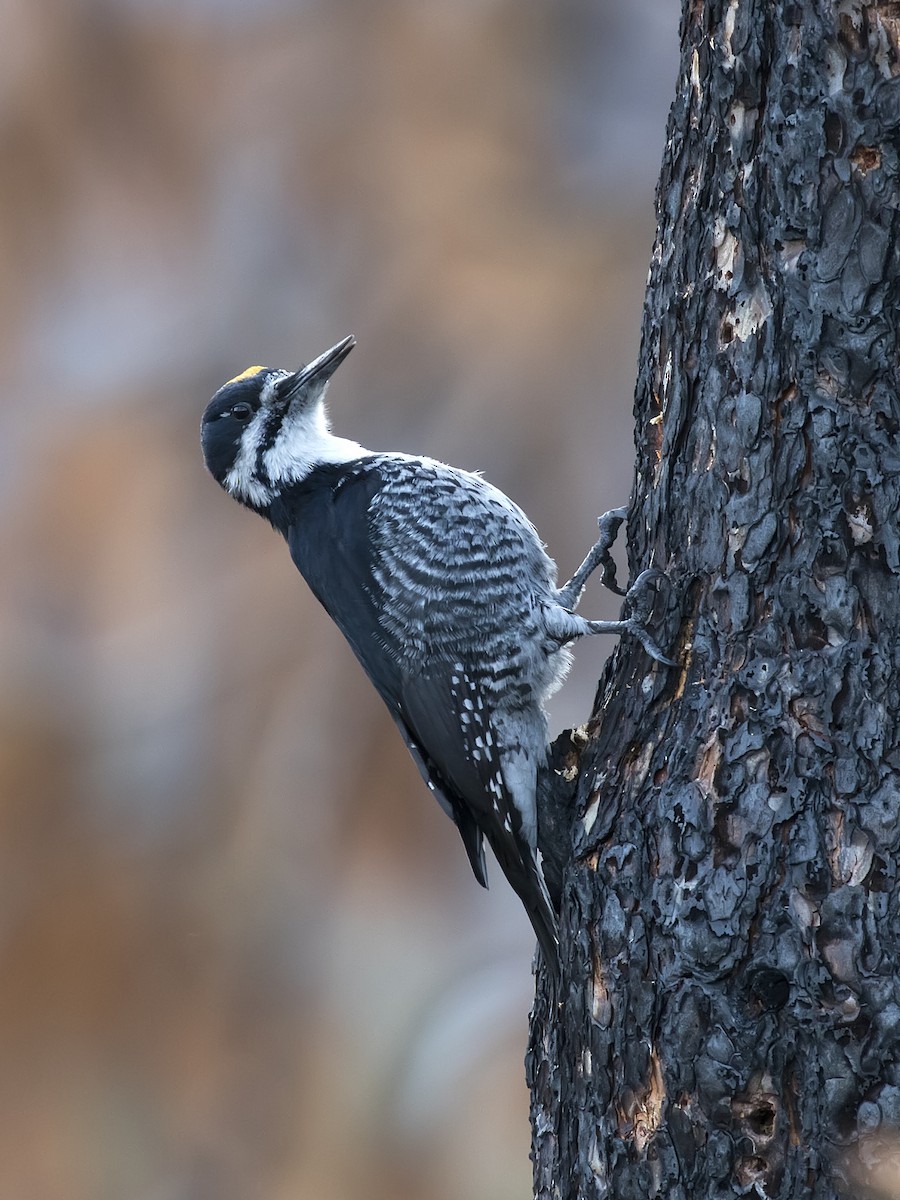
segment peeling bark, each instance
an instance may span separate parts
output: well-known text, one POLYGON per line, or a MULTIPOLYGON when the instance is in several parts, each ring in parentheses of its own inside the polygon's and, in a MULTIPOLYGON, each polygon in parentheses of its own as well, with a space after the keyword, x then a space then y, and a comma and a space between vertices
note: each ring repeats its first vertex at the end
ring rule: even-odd
POLYGON ((821 1, 685 0, 680 72, 658 193, 658 226, 649 279, 636 398, 637 473, 629 526, 632 576, 650 564, 666 571, 673 585, 668 612, 660 615, 680 667, 668 672, 625 643, 607 668, 584 749, 567 742, 561 757, 578 755, 577 785, 559 776, 560 797, 576 785, 568 860, 561 881, 563 988, 558 1006, 541 983, 532 1021, 527 1067, 532 1096, 535 1192, 538 1197, 697 1200, 738 1196, 833 1198, 877 1167, 879 1138, 900 1130, 900 598, 900 358, 897 327, 900 304, 900 5, 821 1))

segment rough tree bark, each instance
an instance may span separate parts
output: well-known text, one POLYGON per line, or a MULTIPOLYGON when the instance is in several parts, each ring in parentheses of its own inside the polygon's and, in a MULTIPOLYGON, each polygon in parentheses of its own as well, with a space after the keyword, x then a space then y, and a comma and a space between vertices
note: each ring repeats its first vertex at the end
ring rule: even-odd
POLYGON ((681 662, 675 671, 657 667, 633 644, 623 644, 607 669, 584 747, 560 740, 549 811, 573 804, 562 890, 563 991, 556 1005, 541 981, 528 1052, 537 1197, 831 1198, 843 1193, 852 1160, 863 1173, 880 1155, 878 1136, 900 1128, 900 401, 897 316, 900 303, 900 5, 828 0, 685 0, 681 34, 681 66, 658 193, 658 226, 648 287, 636 399, 637 473, 629 523, 630 573, 654 564, 669 573, 672 599, 657 631, 681 662))

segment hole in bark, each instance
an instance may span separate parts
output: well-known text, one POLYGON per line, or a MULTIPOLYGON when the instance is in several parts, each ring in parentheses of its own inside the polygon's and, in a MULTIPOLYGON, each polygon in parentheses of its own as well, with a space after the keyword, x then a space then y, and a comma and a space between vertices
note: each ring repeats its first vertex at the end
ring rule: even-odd
POLYGON ((724 804, 718 806, 715 817, 713 835, 714 844, 713 851, 713 858, 714 866, 732 866, 740 861, 741 853, 740 848, 733 843, 731 833, 731 825, 732 807, 724 804))
POLYGON ((854 1093, 840 1108, 835 1115, 834 1126, 841 1141, 853 1138, 857 1131, 858 1112, 860 1103, 858 1095, 854 1093))
POLYGON ((784 972, 775 968, 765 966, 761 966, 751 971, 749 981, 749 989, 753 998, 759 1003, 763 1010, 777 1010, 783 1007, 788 1002, 790 991, 790 983, 784 972))
POLYGON ((769 1138, 773 1135, 776 1115, 774 1107, 768 1103, 763 1103, 751 1110, 746 1117, 746 1122, 750 1131, 760 1137, 769 1138))
POLYGON ((833 112, 828 112, 824 119, 824 127, 826 148, 833 154, 838 155, 843 148, 845 139, 843 122, 839 115, 833 112))
POLYGON ((852 1031, 852 1035, 856 1044, 863 1044, 868 1037, 871 1029, 871 1021, 868 1015, 861 1014, 856 1020, 848 1023, 847 1028, 852 1031))
POLYGON ((735 1175, 740 1184, 748 1188, 763 1176, 768 1168, 765 1159, 758 1156, 749 1156, 740 1160, 735 1167, 735 1175))

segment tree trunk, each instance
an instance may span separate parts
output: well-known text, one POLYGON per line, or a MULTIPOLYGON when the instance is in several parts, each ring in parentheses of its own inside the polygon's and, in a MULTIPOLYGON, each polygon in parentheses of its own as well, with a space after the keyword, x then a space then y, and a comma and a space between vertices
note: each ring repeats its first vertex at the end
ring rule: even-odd
POLYGON ((555 774, 556 804, 565 805, 566 775, 577 776, 561 910, 564 983, 558 1005, 542 984, 533 1015, 529 1056, 536 1196, 633 1198, 836 1197, 847 1185, 856 1197, 900 1119, 900 648, 900 355, 900 216, 900 4, 863 5, 855 0, 686 0, 681 31, 682 59, 658 193, 658 225, 648 288, 636 400, 637 475, 629 523, 630 574, 652 565, 668 573, 672 600, 656 632, 680 665, 667 671, 626 641, 607 669, 585 747, 556 746, 574 769, 555 774))

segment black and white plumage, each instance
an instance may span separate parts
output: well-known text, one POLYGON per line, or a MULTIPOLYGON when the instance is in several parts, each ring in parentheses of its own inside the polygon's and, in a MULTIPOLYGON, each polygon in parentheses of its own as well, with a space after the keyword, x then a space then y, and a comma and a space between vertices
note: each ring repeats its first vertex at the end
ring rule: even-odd
POLYGON ((526 907, 550 971, 556 971, 558 947, 556 916, 545 885, 537 850, 536 779, 546 755, 548 732, 543 703, 563 679, 571 658, 565 646, 583 635, 598 632, 633 632, 656 659, 666 662, 639 620, 591 623, 573 612, 589 574, 601 563, 609 567, 609 540, 601 539, 565 589, 556 587, 556 569, 523 511, 480 476, 429 459, 397 453, 375 453, 330 432, 323 397, 332 374, 356 343, 350 336, 297 373, 255 366, 228 383, 215 394, 202 417, 202 442, 208 469, 234 498, 267 518, 288 542, 293 561, 346 638, 388 708, 428 786, 459 829, 476 879, 488 885, 482 840, 486 836, 506 876, 526 907))

